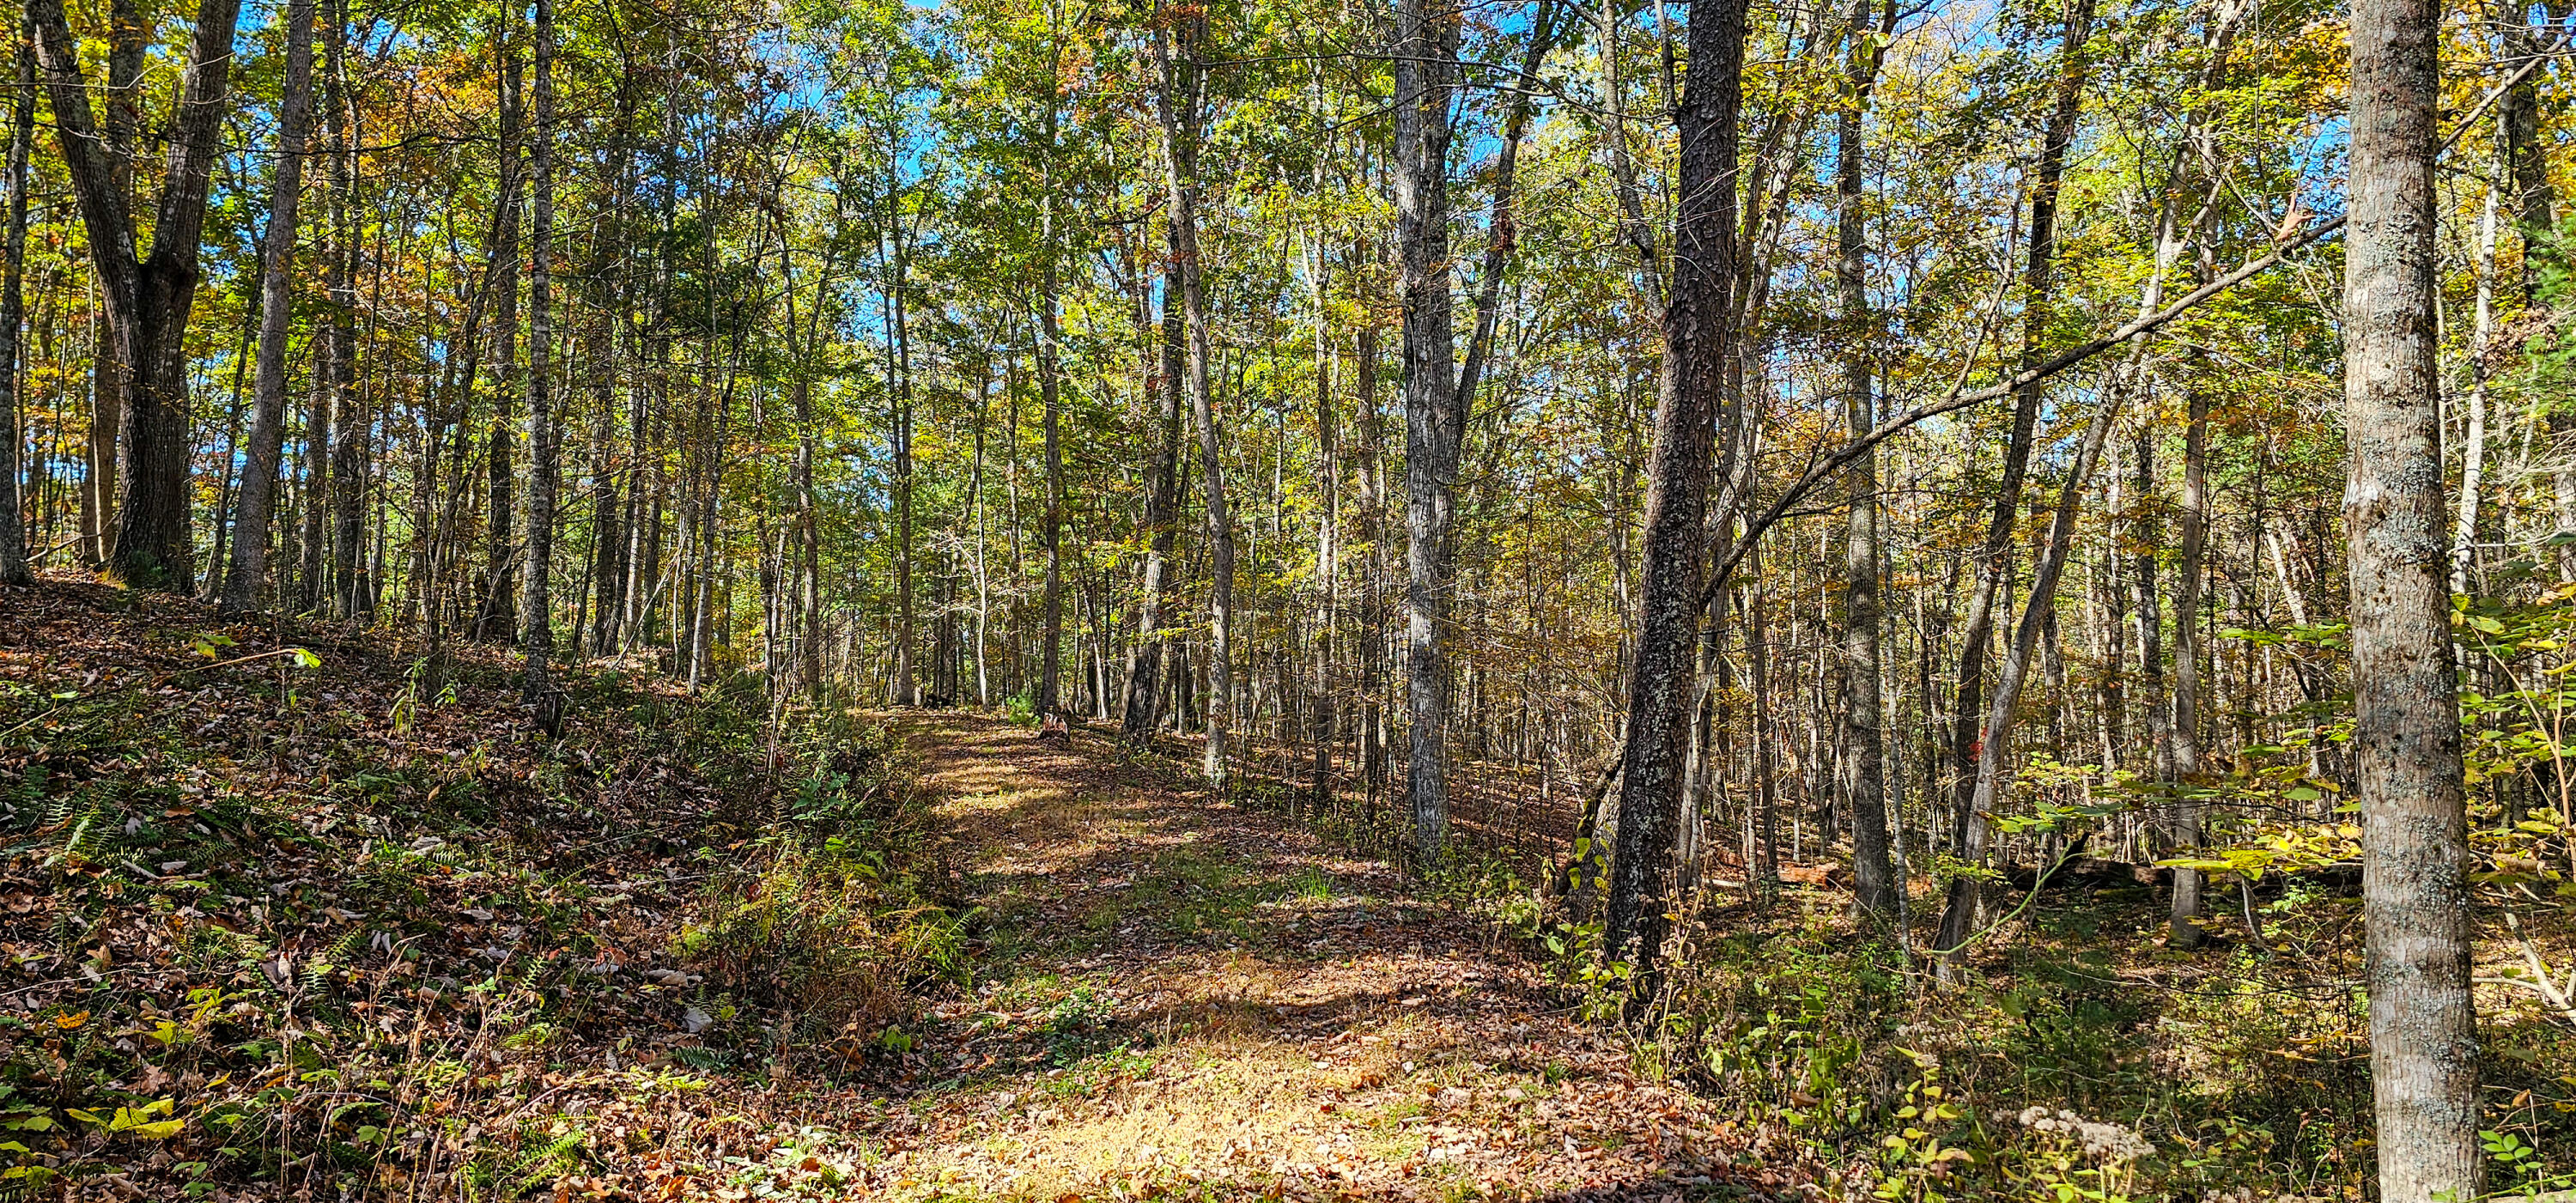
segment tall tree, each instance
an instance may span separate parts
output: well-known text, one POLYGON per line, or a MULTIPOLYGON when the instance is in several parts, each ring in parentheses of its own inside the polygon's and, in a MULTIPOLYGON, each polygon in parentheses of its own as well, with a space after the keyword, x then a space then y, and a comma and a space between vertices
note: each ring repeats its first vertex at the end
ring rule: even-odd
POLYGON ((1459 23, 1430 0, 1398 0, 1392 52, 1394 75, 1396 245, 1402 328, 1407 490, 1406 691, 1409 713, 1408 795, 1417 854, 1428 861, 1445 841, 1448 812, 1447 758, 1448 678, 1441 637, 1449 586, 1448 546, 1465 419, 1456 389, 1446 186, 1459 23))
POLYGON ((1714 419, 1727 386, 1734 331, 1736 184, 1746 12, 1745 0, 1697 0, 1689 16, 1689 73, 1676 109, 1680 138, 1671 276, 1663 321, 1665 349, 1658 387, 1645 514, 1639 628, 1628 678, 1629 737, 1626 741, 1604 937, 1608 957, 1631 966, 1639 996, 1651 997, 1661 984, 1657 968, 1678 902, 1671 891, 1696 673, 1695 637, 1702 608, 1714 419))
POLYGON ((553 63, 555 32, 552 0, 533 0, 533 123, 530 132, 530 239, 527 415, 531 461, 526 502, 525 586, 520 605, 524 662, 523 695, 541 706, 550 689, 550 659, 554 650, 550 586, 556 526, 560 436, 553 405, 553 358, 552 261, 554 232, 554 151, 557 138, 553 63))
POLYGON ((188 535, 190 458, 186 331, 199 277, 199 242, 226 109, 239 0, 200 0, 171 130, 168 166, 151 225, 151 251, 139 256, 132 203, 98 134, 87 83, 62 0, 29 0, 27 11, 68 170, 110 322, 107 343, 123 377, 117 404, 128 443, 117 469, 117 526, 109 567, 131 585, 185 593, 193 579, 188 535))
POLYGON ((27 192, 34 124, 35 84, 32 46, 23 26, 15 60, 17 86, 12 105, 5 182, 7 197, 5 264, 0 264, 0 585, 28 585, 34 583, 28 562, 22 479, 20 413, 23 405, 22 328, 25 323, 24 282, 28 219, 27 192))
MULTIPOLYGON (((1898 889, 1890 856, 1887 816, 1881 674, 1877 472, 1874 448, 1854 458, 1846 472, 1845 491, 1849 508, 1845 529, 1842 700, 1845 756, 1843 802, 1853 823, 1853 875, 1857 905, 1873 913, 1893 913, 1898 889)), ((1891 0, 1873 17, 1874 0, 1854 0, 1847 35, 1850 42, 1844 102, 1837 114, 1835 171, 1837 230, 1835 286, 1841 312, 1845 427, 1850 438, 1862 439, 1876 425, 1873 363, 1876 320, 1868 299, 1863 120, 1898 6, 1891 0)))
POLYGON ((2356 0, 2351 32, 2351 136, 2344 306, 2349 612, 2354 724, 2350 745, 2363 815, 2364 913, 2379 1195, 2392 1203, 2474 1198, 2482 1193, 2477 1048, 2473 1008, 2465 800, 2445 558, 2434 170, 2437 152, 2439 6, 2429 0, 2356 0))
POLYGON ((1199 58, 1207 18, 1202 10, 1177 16, 1175 22, 1188 33, 1187 53, 1175 57, 1170 27, 1158 29, 1153 45, 1162 85, 1156 94, 1168 187, 1170 253, 1180 280, 1186 338, 1184 380, 1201 456, 1210 573, 1209 682, 1202 773, 1212 784, 1224 784, 1228 770, 1228 745, 1234 686, 1232 670, 1233 579, 1237 565, 1234 534, 1228 509, 1221 434, 1212 396, 1208 313, 1198 231, 1198 154, 1205 123, 1205 72, 1199 58))
POLYGON ((328 568, 329 612, 342 619, 362 619, 370 612, 372 595, 363 563, 367 501, 378 485, 367 468, 375 430, 366 395, 357 388, 358 332, 357 272, 362 251, 356 191, 355 98, 350 88, 346 60, 348 25, 345 0, 333 0, 325 45, 328 76, 325 121, 331 143, 330 236, 326 274, 329 334, 327 354, 315 370, 326 377, 336 441, 332 448, 328 568))
MULTIPOLYGON (((1977 582, 1961 627, 1960 660, 1955 684, 1951 752, 1954 781, 1952 852, 1964 856, 1968 833, 1978 825, 1972 806, 1982 753, 1986 662, 1994 633, 1997 604, 2004 602, 2009 553, 2013 544, 2044 385, 2034 378, 2014 389, 2014 406, 2001 471, 1977 564, 1977 582)), ((2053 105, 2045 122, 2030 195, 2023 285, 2026 298, 2021 358, 2026 369, 2043 361, 2055 286, 2057 212, 2066 159, 2081 111, 2094 0, 2067 0, 2053 105)), ((1960 875, 1951 881, 1939 946, 1954 947, 1983 903, 1982 881, 1974 875, 1960 875)))
MULTIPOLYGON (((1139 743, 1150 737, 1158 721, 1164 633, 1162 619, 1166 578, 1175 545, 1179 495, 1185 333, 1181 309, 1176 306, 1180 287, 1177 260, 1167 260, 1163 275, 1160 322, 1152 323, 1147 358, 1158 365, 1147 373, 1147 385, 1158 408, 1154 417, 1155 450, 1146 467, 1144 490, 1147 554, 1140 585, 1136 643, 1130 662, 1122 718, 1123 736, 1139 743)), ((1140 327, 1147 326, 1145 301, 1140 297, 1137 314, 1140 327)))
POLYGON ((514 426, 518 331, 523 175, 521 113, 521 62, 514 21, 504 15, 493 36, 500 56, 498 207, 492 243, 493 260, 498 269, 495 284, 493 411, 486 452, 486 536, 482 586, 475 627, 476 638, 489 643, 506 643, 517 635, 517 567, 521 550, 516 540, 514 426))
POLYGON ((312 43, 316 0, 290 0, 287 12, 287 61, 280 107, 276 165, 262 248, 260 307, 252 417, 221 604, 230 613, 254 611, 266 585, 267 561, 285 433, 288 346, 293 294, 293 265, 305 148, 312 121, 312 43))

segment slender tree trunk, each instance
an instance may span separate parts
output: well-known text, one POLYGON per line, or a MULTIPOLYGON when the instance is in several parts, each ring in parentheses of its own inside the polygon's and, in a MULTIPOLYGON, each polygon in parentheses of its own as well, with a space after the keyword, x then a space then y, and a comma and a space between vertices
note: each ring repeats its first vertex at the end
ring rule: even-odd
MULTIPOLYGON (((2106 401, 2087 428, 2060 495, 2048 538, 2039 558, 2012 645, 1998 673, 1996 689, 1984 725, 1971 808, 1965 816, 1962 860, 1977 861, 1985 854, 1991 816, 2000 805, 2021 693, 2043 635, 2052 627, 2056 589, 2072 543, 2081 496, 2117 416, 2118 390, 2107 390, 2106 401)), ((1976 912, 1971 895, 1953 888, 1934 945, 1944 956, 1943 973, 1949 976, 1970 939, 1976 912)))
POLYGON ((1174 259, 1164 272, 1159 333, 1153 355, 1160 367, 1150 375, 1158 406, 1156 452, 1147 467, 1145 520, 1149 542, 1141 589, 1136 650, 1130 664, 1122 726, 1126 738, 1140 743, 1150 738, 1159 720, 1160 671, 1165 637, 1161 629, 1163 600, 1176 534, 1179 494, 1185 332, 1182 311, 1177 305, 1179 263, 1174 259))
POLYGON ((287 58, 271 205, 262 242, 262 280, 252 419, 230 550, 231 558, 220 604, 227 613, 240 614, 256 610, 264 583, 285 427, 287 380, 286 360, 293 293, 293 260, 304 157, 312 120, 312 39, 316 0, 292 0, 288 8, 287 58))
POLYGON ((6 165, 7 215, 5 261, 0 278, 0 585, 23 586, 34 584, 28 563, 20 455, 23 439, 20 416, 24 400, 21 327, 24 323, 24 279, 28 218, 27 190, 34 125, 35 71, 32 46, 22 38, 15 53, 16 81, 6 165))
MULTIPOLYGON (((1058 280, 1054 189, 1051 183, 1043 186, 1037 361, 1041 399, 1046 498, 1043 509, 1041 535, 1046 548, 1040 683, 1037 701, 1040 714, 1054 715, 1062 711, 1063 569, 1063 464, 1060 436, 1061 407, 1058 352, 1058 280)), ((1051 170, 1056 108, 1051 99, 1046 124, 1051 170)))
POLYGON ((2351 140, 2344 327, 2349 482, 2345 494, 2355 726, 2351 741, 2364 820, 2364 907, 2379 1197, 2392 1203, 2474 1198, 2482 1191, 2476 1028, 2473 1009, 2466 816, 2445 558, 2437 346, 2434 166, 2437 142, 2439 8, 2426 0, 2357 0, 2352 19, 2351 140))
MULTIPOLYGON (((2174 808, 2172 838, 2177 846, 2194 847, 2202 840, 2202 818, 2198 804, 2190 800, 2187 791, 2200 771, 2199 739, 2200 649, 2197 626, 2206 538, 2206 473, 2209 390, 2195 387, 2188 396, 2175 589, 2175 619, 2173 649, 2174 710, 2169 729, 2172 776, 2180 788, 2174 808)), ((2202 944, 2202 932, 2195 921, 2201 912, 2202 875, 2195 869, 2173 869, 2168 935, 2176 948, 2191 949, 2202 944)))
POLYGON ((1639 632, 1627 686, 1629 718, 1605 931, 1608 958, 1632 966, 1639 997, 1651 998, 1661 985, 1657 967, 1671 926, 1673 862, 1695 682, 1695 637, 1702 608, 1713 423, 1726 387, 1734 326, 1736 175, 1746 10, 1741 0, 1701 0, 1690 12, 1688 84, 1678 104, 1680 154, 1671 285, 1664 318, 1665 353, 1659 382, 1646 507, 1639 632))
POLYGON ((329 613, 341 619, 360 618, 365 587, 362 560, 365 506, 375 484, 366 468, 374 427, 356 383, 357 305, 356 273, 360 251, 354 165, 354 135, 345 66, 346 22, 344 8, 335 2, 329 10, 329 27, 325 42, 327 75, 324 117, 331 144, 331 241, 326 286, 329 294, 330 354, 315 370, 327 373, 336 438, 331 469, 329 567, 326 579, 329 613))
MULTIPOLYGON (((917 630, 914 539, 915 473, 912 443, 914 420, 908 365, 908 349, 904 297, 907 285, 908 259, 899 209, 894 202, 895 189, 889 186, 887 220, 890 305, 886 314, 890 405, 892 409, 897 576, 897 642, 895 650, 896 703, 920 706, 921 694, 915 658, 917 630)), ((894 165, 889 162, 889 183, 893 183, 894 165)))
MULTIPOLYGON (((2548 175, 2539 91, 2543 71, 2524 73, 2498 100, 2497 117, 2506 171, 2513 187, 2515 220, 2524 244, 2521 273, 2522 300, 2527 307, 2536 301, 2545 251, 2555 235, 2554 190, 2548 175)), ((2515 71, 2542 49, 2523 9, 2504 14, 2502 43, 2506 55, 2498 68, 2515 71)))
POLYGON ((1196 55, 1204 16, 1187 19, 1190 54, 1175 63, 1168 30, 1156 37, 1155 50, 1164 85, 1157 93, 1170 195, 1168 229, 1172 256, 1180 279, 1186 332, 1186 380, 1189 406, 1200 449, 1206 501, 1211 602, 1207 662, 1209 681, 1202 773, 1212 785, 1224 786, 1228 770, 1227 743, 1234 705, 1231 636, 1236 548, 1227 502, 1220 430, 1213 406, 1210 378, 1210 337, 1197 230, 1197 152, 1203 121, 1204 79, 1196 55))
POLYGON ((550 588, 560 466, 560 442, 553 407, 553 342, 552 283, 554 107, 553 67, 554 35, 552 0, 533 0, 533 127, 530 133, 530 250, 527 406, 531 461, 526 502, 526 544, 521 641, 525 664, 522 696, 541 707, 551 688, 551 659, 554 649, 550 588))
POLYGON ((2449 588, 2453 594, 2467 594, 2473 590, 2487 432, 2488 351, 2494 336, 2494 283, 2499 199, 2497 187, 2491 183, 2485 192, 2475 259, 2475 315, 2468 359, 2471 383, 2467 396, 2466 435, 2454 537, 2449 588))
MULTIPOLYGON (((1848 510, 1845 528, 1843 642, 1841 706, 1845 763, 1843 799, 1853 825, 1853 874, 1856 903, 1869 912, 1892 914, 1898 889, 1889 852, 1881 697, 1879 563, 1876 456, 1874 449, 1854 459, 1844 476, 1848 510)), ((1867 242, 1863 187, 1864 145, 1862 123, 1880 60, 1879 42, 1867 41, 1873 22, 1873 0, 1854 0, 1848 35, 1854 40, 1846 101, 1837 117, 1837 299, 1842 311, 1845 424, 1850 437, 1858 439, 1875 427, 1874 345, 1876 322, 1867 294, 1867 242)), ((1883 21, 1893 22, 1897 4, 1889 0, 1883 21)))
POLYGON ((517 633, 516 532, 514 444, 518 309, 521 252, 519 246, 522 184, 520 110, 521 71, 518 49, 506 20, 501 39, 499 209, 493 256, 504 265, 498 281, 494 334, 499 346, 494 359, 494 410, 487 455, 487 522, 484 591, 478 610, 477 637, 485 642, 504 643, 517 633))
POLYGON ((1406 632, 1410 755, 1407 790, 1417 855, 1429 862, 1445 843, 1448 809, 1446 729, 1449 685, 1440 628, 1446 617, 1450 573, 1447 552, 1464 426, 1455 375, 1446 190, 1458 24, 1429 0, 1400 0, 1396 12, 1394 59, 1396 154, 1394 175, 1406 425, 1407 553, 1406 632))
MULTIPOLYGON (((1954 771, 1954 854, 1968 827, 1979 757, 1985 666, 2019 512, 2043 385, 2033 382, 2016 391, 2011 429, 1994 504, 1977 567, 1977 584, 1961 627, 1961 659, 1955 687, 1954 726, 1951 751, 1954 771)), ((2079 120, 2086 69, 2084 43, 2089 36, 2094 0, 2072 0, 2067 10, 2055 102, 2046 123, 2032 190, 2024 274, 2027 305, 2022 353, 2025 367, 2040 361, 2053 294, 2057 204, 2067 151, 2079 120)), ((1969 892, 1971 906, 1980 901, 1976 879, 1964 876, 1953 881, 1952 893, 1969 892)))

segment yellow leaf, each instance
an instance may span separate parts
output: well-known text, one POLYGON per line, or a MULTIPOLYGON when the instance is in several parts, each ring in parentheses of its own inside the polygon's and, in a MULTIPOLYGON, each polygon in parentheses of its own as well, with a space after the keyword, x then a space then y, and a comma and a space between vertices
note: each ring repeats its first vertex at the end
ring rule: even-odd
POLYGON ((155 1115, 167 1116, 174 1113, 175 1099, 161 1099, 147 1103, 141 1108, 119 1107, 114 1120, 108 1125, 110 1132, 126 1132, 148 1139, 164 1139, 178 1134, 186 1124, 180 1119, 152 1120, 155 1115))

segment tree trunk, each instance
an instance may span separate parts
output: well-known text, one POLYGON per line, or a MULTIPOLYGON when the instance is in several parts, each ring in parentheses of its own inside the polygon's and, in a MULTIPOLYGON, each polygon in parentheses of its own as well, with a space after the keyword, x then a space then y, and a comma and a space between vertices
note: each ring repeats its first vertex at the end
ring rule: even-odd
MULTIPOLYGON (((2497 117, 2506 171, 2513 187, 2516 224, 2524 243, 2521 280, 2522 299, 2526 307, 2536 302, 2544 253, 2555 235, 2554 192, 2548 176, 2539 94, 2542 72, 2536 70, 2522 74, 2498 99, 2497 117)), ((2505 14, 2501 30, 2505 56, 2498 68, 2513 71, 2542 49, 2523 11, 2517 10, 2505 14)))
POLYGON ((1650 998, 1659 987, 1658 964, 1678 901, 1670 894, 1696 667, 1695 646, 1706 552, 1705 521, 1713 456, 1712 423, 1726 386, 1732 346, 1737 154, 1746 10, 1742 0, 1701 0, 1691 11, 1688 85, 1677 107, 1680 153, 1671 284, 1664 317, 1665 354, 1658 389, 1646 508, 1639 633, 1627 683, 1630 736, 1626 743, 1604 940, 1608 959, 1632 966, 1637 996, 1650 998))
POLYGON ((327 373, 336 438, 331 469, 330 564, 327 580, 330 614, 341 619, 361 618, 366 594, 362 562, 365 504, 375 482, 366 468, 374 427, 355 384, 358 329, 356 273, 360 250, 355 196, 353 98, 349 95, 345 65, 346 23, 344 6, 335 3, 330 10, 326 49, 325 123, 331 141, 331 240, 326 285, 329 296, 329 355, 315 370, 327 373))
POLYGON ((513 461, 520 264, 519 231, 521 197, 520 60, 506 23, 501 38, 499 212, 493 254, 501 265, 493 334, 499 345, 494 360, 495 407, 487 452, 487 529, 484 592, 477 611, 476 638, 488 643, 504 643, 517 634, 516 546, 513 461))
MULTIPOLYGON (((1853 876, 1857 906, 1876 914, 1893 914, 1898 889, 1889 852, 1881 704, 1880 631, 1882 620, 1878 573, 1876 456, 1874 448, 1855 458, 1846 472, 1845 586, 1841 701, 1844 749, 1843 800, 1853 826, 1853 876)), ((1866 291, 1867 243, 1863 197, 1863 119, 1880 61, 1880 42, 1868 41, 1874 0, 1855 0, 1848 35, 1854 40, 1846 101, 1837 117, 1837 298, 1842 312, 1845 425, 1852 439, 1864 437, 1876 423, 1872 356, 1876 322, 1866 291)), ((1877 32, 1883 36, 1896 17, 1897 5, 1889 0, 1877 32)))
POLYGON ((1448 681, 1441 635, 1449 587, 1448 540, 1464 425, 1455 378, 1445 175, 1459 26, 1428 0, 1399 0, 1393 52, 1396 142, 1394 172, 1406 424, 1407 552, 1406 635, 1409 754, 1408 793, 1416 853, 1428 863, 1445 843, 1448 807, 1446 730, 1448 681))
POLYGON ((292 0, 288 9, 287 60, 279 120, 278 161, 272 183, 272 200, 262 243, 262 279, 252 422, 236 509, 228 570, 221 601, 224 612, 238 615, 256 610, 264 583, 285 427, 287 379, 286 363, 293 292, 293 264, 303 163, 312 114, 312 39, 316 0, 292 0))
MULTIPOLYGON (((2013 643, 1999 672, 1995 693, 1983 723, 1977 770, 1969 809, 1965 812, 1961 859, 1975 863, 1985 855, 1990 819, 2000 805, 2020 696, 2041 638, 2052 625, 2055 592, 2073 539, 2081 495, 2117 416, 2120 393, 2106 389, 2106 401, 2088 426, 2060 494, 2050 532, 2037 564, 2013 643)), ((1942 972, 1948 978, 1970 940, 1977 910, 1974 887, 1961 888, 1974 879, 1963 877, 1953 883, 1934 945, 1943 957, 1942 972)))
POLYGON ((24 274, 28 216, 27 189, 34 124, 35 72, 32 47, 22 40, 16 54, 16 91, 12 111, 6 170, 7 206, 6 257, 0 280, 0 585, 23 586, 34 584, 28 563, 20 455, 23 439, 19 417, 24 399, 21 336, 24 313, 24 274))
POLYGON ((1176 259, 1165 268, 1156 352, 1159 370, 1150 374, 1158 404, 1156 452, 1147 467, 1145 489, 1148 548, 1141 589, 1136 649, 1130 663, 1122 723, 1124 737, 1140 743, 1150 738, 1157 724, 1164 636, 1160 628, 1163 599, 1176 534, 1185 336, 1182 311, 1176 306, 1179 266, 1176 259))
POLYGON ((1210 557, 1210 630, 1207 665, 1209 677, 1202 773, 1212 785, 1224 786, 1228 770, 1227 741, 1234 700, 1231 646, 1232 592, 1236 550, 1227 504, 1220 429, 1213 408, 1210 380, 1210 338, 1196 224, 1198 189, 1196 161, 1203 120, 1204 79, 1195 54, 1204 16, 1188 19, 1191 54, 1175 64, 1169 31, 1159 34, 1154 45, 1164 86, 1157 93, 1170 195, 1168 229, 1172 256, 1180 276, 1186 332, 1186 381, 1190 411, 1201 451, 1210 557))
MULTIPOLYGON (((1037 366, 1040 386, 1046 495, 1043 508, 1041 534, 1046 549, 1040 681, 1036 709, 1045 716, 1061 712, 1063 616, 1063 464, 1060 436, 1061 405, 1058 352, 1058 274, 1055 243, 1057 235, 1054 191, 1051 181, 1042 184, 1038 322, 1037 366)), ((1054 145, 1055 104, 1051 97, 1046 122, 1050 156, 1054 145)))
POLYGON ((555 33, 551 0, 535 0, 533 8, 533 127, 530 133, 530 246, 527 414, 531 461, 526 502, 526 552, 521 606, 521 641, 524 658, 523 697, 545 714, 554 646, 550 590, 560 465, 559 438, 552 400, 552 286, 554 95, 552 68, 555 33))
MULTIPOLYGON (((1953 852, 1958 853, 1971 817, 1969 813, 1977 772, 1985 665, 2017 521, 2043 385, 2034 381, 2015 391, 2015 408, 1994 505, 1977 565, 1978 581, 1963 622, 1951 754, 1955 774, 1953 852)), ((2071 0, 2066 16, 2055 102, 2045 126, 2032 194, 2024 271, 2026 304, 2022 358, 2025 368, 2041 361, 2052 296, 2057 204, 2066 155, 2078 123, 2086 73, 2085 41, 2089 36, 2094 0, 2071 0)), ((1977 890, 1975 878, 1955 878, 1952 892, 1977 890)))
MULTIPOLYGON (((2169 728, 2172 776, 2178 787, 2173 812, 2172 841, 2181 848, 2197 847, 2203 837, 2200 808, 2187 794, 2200 770, 2198 731, 2200 686, 2198 625, 2205 544, 2208 389, 2194 386, 2187 401, 2187 411, 2174 604, 2173 677, 2173 714, 2169 728)), ((2202 933, 2196 921, 2201 909, 2202 876, 2196 869, 2173 869, 2168 936, 2175 947, 2192 950, 2202 944, 2202 933)))
POLYGON ((2483 485, 2489 374, 2486 357, 2494 337, 2494 283, 2499 199, 2497 187, 2491 182, 2485 191, 2474 261, 2474 321, 2467 364, 2470 375, 2460 495, 2457 502, 2449 589, 2454 595, 2471 593, 2477 582, 2476 552, 2483 485))
POLYGON ((2345 312, 2346 427, 2350 458, 2345 504, 2355 725, 2351 742, 2364 821, 2364 915, 2380 1198, 2394 1203, 2473 1198, 2482 1190, 2476 1031, 2473 1010, 2465 806, 2449 600, 2443 573, 2445 521, 2438 372, 2434 168, 2437 135, 2439 7, 2425 0, 2358 0, 2352 18, 2351 140, 2345 312))
POLYGON ((117 403, 128 444, 117 465, 117 524, 110 569, 131 585, 185 594, 192 576, 189 518, 190 450, 186 330, 199 276, 198 257, 208 192, 221 145, 239 0, 201 0, 170 134, 168 169, 152 223, 153 240, 149 258, 138 258, 133 207, 109 150, 100 142, 75 39, 60 0, 30 0, 27 8, 66 163, 109 316, 109 359, 125 368, 117 403))

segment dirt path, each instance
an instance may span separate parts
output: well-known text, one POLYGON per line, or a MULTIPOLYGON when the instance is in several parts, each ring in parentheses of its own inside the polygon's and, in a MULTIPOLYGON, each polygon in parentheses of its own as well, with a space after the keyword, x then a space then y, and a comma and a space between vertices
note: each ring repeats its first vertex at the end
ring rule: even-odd
POLYGON ((892 1198, 1353 1198, 1739 1199, 1764 1197, 1766 1174, 1726 1168, 1734 1146, 1685 1091, 1638 1082, 1618 1045, 1572 1023, 1531 969, 1492 941, 1490 924, 1423 899, 1383 863, 1340 854, 1294 824, 1207 798, 1167 761, 1130 759, 1094 732, 1066 748, 999 721, 946 715, 906 717, 898 727, 921 756, 948 854, 964 876, 989 940, 969 996, 939 1008, 919 1050, 947 1077, 897 1119, 870 1184, 892 1198))

